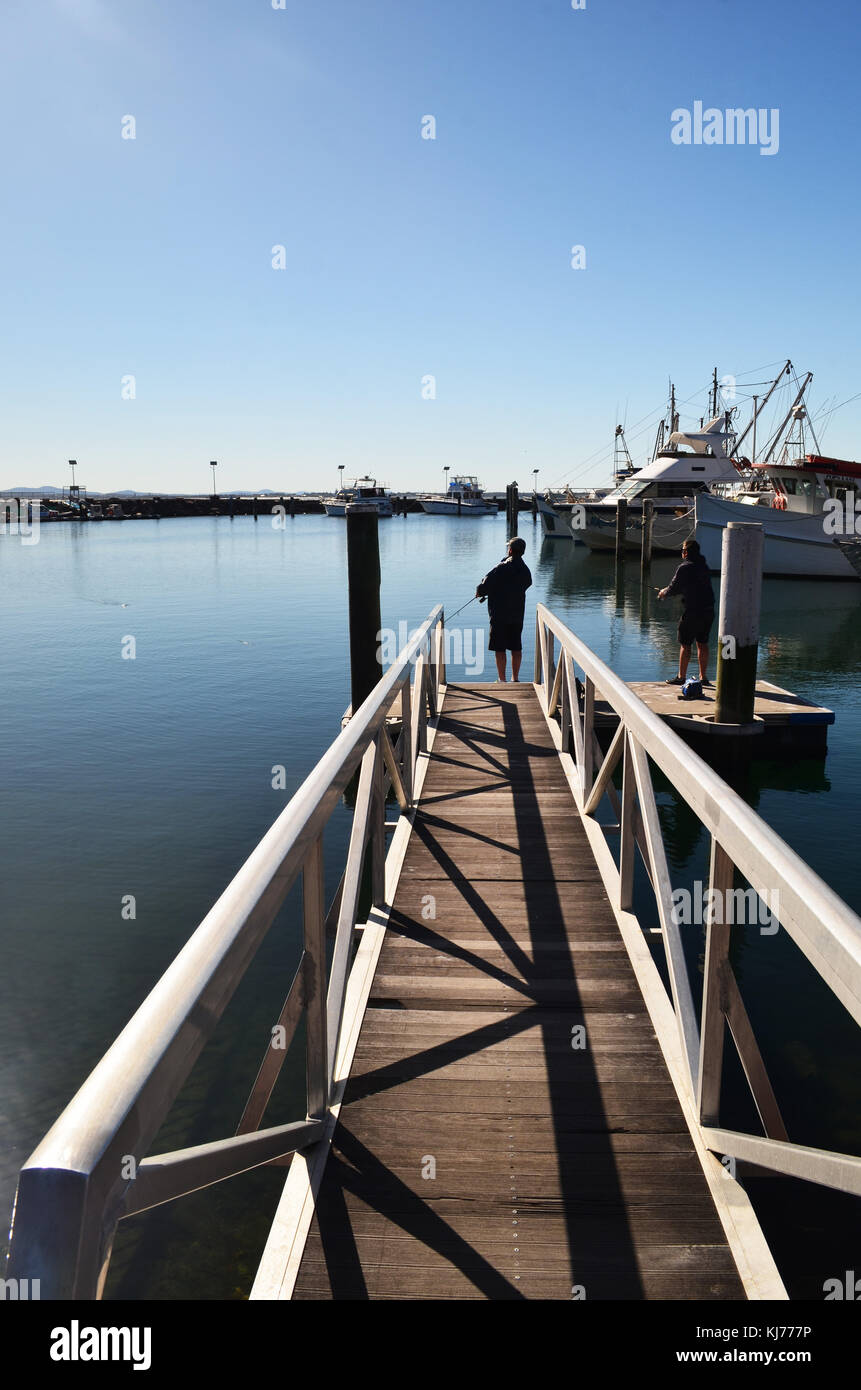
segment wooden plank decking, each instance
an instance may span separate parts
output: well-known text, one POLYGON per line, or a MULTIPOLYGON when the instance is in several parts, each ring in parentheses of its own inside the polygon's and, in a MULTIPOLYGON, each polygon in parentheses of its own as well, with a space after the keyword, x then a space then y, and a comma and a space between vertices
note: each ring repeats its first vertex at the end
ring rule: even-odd
POLYGON ((531 684, 449 686, 352 1070, 293 1296, 297 1298, 522 1298, 585 1299, 742 1299, 742 1286, 552 740, 531 684), (585 1026, 586 1048, 571 1047, 577 1026, 585 1026))

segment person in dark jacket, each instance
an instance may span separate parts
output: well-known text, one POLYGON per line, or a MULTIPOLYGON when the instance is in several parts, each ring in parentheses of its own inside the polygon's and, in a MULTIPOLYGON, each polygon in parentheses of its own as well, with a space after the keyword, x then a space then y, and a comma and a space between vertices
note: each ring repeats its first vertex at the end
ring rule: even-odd
POLYGON ((708 684, 707 671, 709 654, 708 639, 714 619, 715 600, 707 565, 696 540, 689 540, 682 546, 682 563, 677 569, 669 585, 658 591, 658 598, 664 599, 678 594, 683 598, 684 609, 678 623, 678 635, 680 650, 678 675, 667 680, 668 684, 683 684, 687 673, 692 643, 696 641, 700 679, 704 685, 708 684))
POLYGON ((522 659, 522 630, 525 607, 525 593, 532 583, 532 576, 522 557, 526 547, 524 539, 516 537, 509 541, 506 558, 486 575, 476 589, 476 597, 488 600, 490 623, 489 649, 495 653, 499 681, 506 681, 506 652, 510 649, 512 656, 512 680, 517 683, 522 659))

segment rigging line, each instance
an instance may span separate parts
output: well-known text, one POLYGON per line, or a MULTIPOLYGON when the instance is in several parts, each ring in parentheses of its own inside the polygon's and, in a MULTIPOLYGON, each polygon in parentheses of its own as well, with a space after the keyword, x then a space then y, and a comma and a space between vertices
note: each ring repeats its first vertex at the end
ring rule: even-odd
MULTIPOLYGON (((602 462, 604 457, 612 457, 612 449, 603 446, 577 466, 576 470, 561 476, 548 485, 552 488, 564 481, 568 483, 580 477, 587 467, 595 461, 602 462)), ((637 425, 643 424, 643 429, 638 431, 636 426, 632 427, 631 440, 637 439, 646 429, 650 420, 655 416, 664 412, 665 404, 655 409, 638 421, 637 425)), ((701 387, 683 401, 677 403, 676 409, 678 414, 681 407, 687 405, 702 393, 701 387)))
MULTIPOLYGON (((763 365, 753 369, 747 369, 737 374, 743 376, 755 371, 769 370, 771 368, 778 365, 782 362, 786 365, 787 359, 778 359, 773 362, 763 365)), ((771 384, 765 382, 763 383, 756 383, 759 384, 771 384)))
POLYGON ((844 406, 860 398, 861 396, 861 391, 832 408, 831 415, 844 406))

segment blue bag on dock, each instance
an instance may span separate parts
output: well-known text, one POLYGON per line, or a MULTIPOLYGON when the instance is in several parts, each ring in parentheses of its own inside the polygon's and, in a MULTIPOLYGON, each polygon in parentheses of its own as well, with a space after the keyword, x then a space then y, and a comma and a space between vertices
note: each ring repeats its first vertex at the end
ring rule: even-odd
POLYGON ((683 700, 698 699, 702 698, 703 694, 703 690, 702 681, 698 678, 692 677, 688 677, 684 683, 678 698, 683 700))

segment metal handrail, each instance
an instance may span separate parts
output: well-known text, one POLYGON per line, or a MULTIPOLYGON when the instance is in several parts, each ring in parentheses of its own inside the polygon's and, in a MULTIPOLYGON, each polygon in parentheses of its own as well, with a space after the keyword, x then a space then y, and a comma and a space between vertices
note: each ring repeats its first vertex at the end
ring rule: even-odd
MULTIPOLYGON (((413 788, 416 759, 423 748, 428 706, 436 710, 443 676, 443 607, 437 604, 289 802, 21 1170, 15 1206, 8 1271, 11 1277, 40 1278, 43 1298, 92 1298, 101 1296, 117 1222, 125 1216, 294 1152, 320 1138, 331 1087, 333 1059, 327 1041, 325 910, 322 900, 322 833, 332 813, 369 750, 374 784, 360 835, 351 838, 351 854, 362 856, 369 840, 373 851, 375 903, 385 889, 379 868, 385 857, 383 750, 392 751, 385 719, 399 691, 409 712, 400 746, 400 784, 413 788), (297 980, 308 1022, 308 1118, 304 1122, 247 1133, 173 1154, 145 1157, 174 1100, 300 873, 303 877, 304 951, 297 980), (417 688, 409 692, 413 663, 417 688)), ((353 933, 342 899, 338 934, 353 933)), ((344 970, 338 1000, 342 1010, 348 971, 344 970)))
POLYGON ((861 1192, 861 1158, 789 1144, 728 958, 729 930, 707 921, 706 962, 700 1025, 692 1016, 689 983, 668 898, 669 878, 646 756, 656 764, 712 836, 711 885, 731 885, 735 866, 760 896, 779 898, 778 920, 857 1023, 861 1023, 861 919, 740 796, 567 627, 540 603, 536 615, 535 681, 548 718, 560 711, 559 752, 568 755, 569 731, 574 750, 572 783, 580 814, 593 824, 600 800, 609 792, 620 821, 619 863, 606 886, 618 910, 630 908, 634 853, 639 847, 657 899, 676 1019, 688 1068, 687 1081, 707 1148, 770 1169, 853 1192, 861 1192), (736 1134, 717 1127, 724 1019, 728 1022, 766 1131, 766 1137, 736 1134), (601 696, 619 718, 619 728, 602 764, 594 724, 595 698, 601 696), (623 786, 621 804, 611 779, 612 768, 623 758, 623 786), (575 662, 586 678, 582 712, 573 671, 575 662), (559 663, 554 661, 554 642, 560 643, 559 663))

